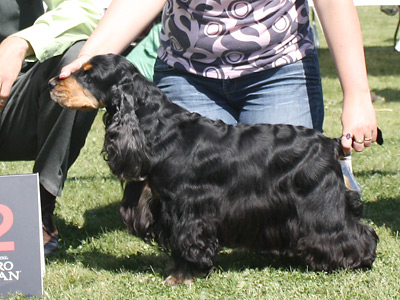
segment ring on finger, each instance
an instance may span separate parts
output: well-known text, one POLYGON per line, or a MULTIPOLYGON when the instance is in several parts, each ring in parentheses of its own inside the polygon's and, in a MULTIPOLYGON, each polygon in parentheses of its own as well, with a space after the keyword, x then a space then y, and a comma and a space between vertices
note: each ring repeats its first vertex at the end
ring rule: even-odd
POLYGON ((372 141, 372 138, 364 138, 364 141, 372 141))
POLYGON ((350 140, 352 136, 351 133, 347 133, 347 134, 344 135, 344 133, 341 137, 341 138, 345 137, 345 138, 349 140, 349 138, 350 140))
POLYGON ((354 143, 360 144, 364 144, 364 140, 354 140, 354 143))

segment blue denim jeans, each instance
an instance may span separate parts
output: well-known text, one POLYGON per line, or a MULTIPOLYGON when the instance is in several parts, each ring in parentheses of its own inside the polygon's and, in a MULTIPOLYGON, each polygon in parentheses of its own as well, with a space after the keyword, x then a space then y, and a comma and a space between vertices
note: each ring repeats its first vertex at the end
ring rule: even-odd
POLYGON ((324 112, 321 81, 320 77, 318 57, 316 53, 306 57, 302 60, 291 64, 243 76, 238 78, 225 80, 206 78, 175 69, 167 65, 158 59, 155 65, 154 82, 166 93, 167 97, 177 104, 192 112, 196 112, 211 119, 219 119, 229 124, 245 123, 249 124, 264 123, 276 124, 281 123, 285 124, 300 125, 322 131, 324 112))

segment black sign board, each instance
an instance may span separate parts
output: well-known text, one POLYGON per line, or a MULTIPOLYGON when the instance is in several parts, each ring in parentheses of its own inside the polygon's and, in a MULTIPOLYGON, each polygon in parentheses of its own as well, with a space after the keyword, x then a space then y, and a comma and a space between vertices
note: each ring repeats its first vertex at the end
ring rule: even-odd
POLYGON ((6 297, 18 293, 28 296, 32 296, 41 297, 43 292, 44 260, 42 233, 40 202, 39 185, 38 174, 28 174, 26 175, 18 175, 0 176, 0 297, 6 297))

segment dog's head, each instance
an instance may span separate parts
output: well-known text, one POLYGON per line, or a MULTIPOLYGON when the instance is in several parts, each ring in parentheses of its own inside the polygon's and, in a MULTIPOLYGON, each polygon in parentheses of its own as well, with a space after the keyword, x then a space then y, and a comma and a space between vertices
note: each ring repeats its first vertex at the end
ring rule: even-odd
POLYGON ((78 70, 65 79, 54 78, 49 81, 51 98, 62 106, 67 108, 87 111, 100 108, 107 107, 107 111, 104 115, 104 122, 106 126, 106 133, 103 151, 105 158, 114 174, 123 180, 132 181, 142 181, 147 175, 150 165, 149 159, 146 152, 146 141, 135 112, 138 95, 143 98, 148 93, 142 89, 146 79, 140 75, 134 65, 123 57, 118 55, 108 54, 95 56, 86 63, 78 70))
POLYGON ((109 54, 96 56, 91 59, 78 70, 65 79, 61 79, 57 76, 49 81, 51 98, 62 106, 67 108, 88 111, 104 107, 108 105, 112 98, 116 88, 131 78, 133 74, 137 72, 136 68, 127 60, 123 56, 109 54))

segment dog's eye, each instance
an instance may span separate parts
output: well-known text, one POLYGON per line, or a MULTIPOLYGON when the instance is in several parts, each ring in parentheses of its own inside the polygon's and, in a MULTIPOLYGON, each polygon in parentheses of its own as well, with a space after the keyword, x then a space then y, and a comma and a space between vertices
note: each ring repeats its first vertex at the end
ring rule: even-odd
POLYGON ((86 84, 87 83, 91 83, 93 81, 91 77, 92 76, 90 76, 87 74, 86 73, 84 77, 85 79, 86 84))

